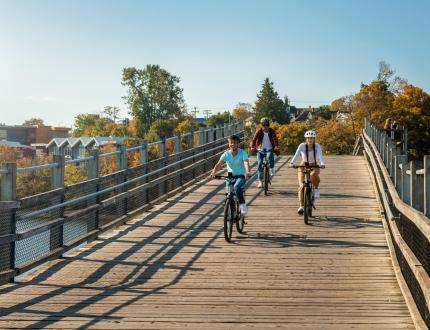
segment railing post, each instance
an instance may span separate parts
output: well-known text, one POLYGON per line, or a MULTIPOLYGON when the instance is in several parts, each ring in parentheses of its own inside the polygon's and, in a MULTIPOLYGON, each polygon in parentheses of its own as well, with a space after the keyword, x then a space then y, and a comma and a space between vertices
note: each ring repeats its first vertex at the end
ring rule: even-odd
POLYGON ((119 144, 117 149, 119 152, 119 154, 117 154, 117 170, 119 171, 127 168, 127 154, 125 145, 122 143, 120 144, 119 144))
POLYGON ((164 158, 166 155, 166 139, 165 137, 161 137, 161 139, 158 145, 159 145, 159 158, 164 158))
POLYGON ((228 127, 229 129, 227 122, 225 125, 224 123, 223 130, 223 137, 226 138, 227 138, 229 133, 228 132, 228 127))
POLYGON ((414 208, 418 210, 422 210, 422 203, 420 203, 420 194, 422 197, 422 190, 421 192, 422 187, 419 186, 418 178, 416 172, 417 168, 417 164, 414 160, 409 163, 410 175, 410 205, 414 208))
POLYGON ((207 141, 208 143, 213 142, 214 138, 214 127, 210 127, 208 130, 208 139, 207 141))
POLYGON ((424 214, 428 217, 430 217, 430 155, 426 155, 425 157, 424 155, 424 167, 423 165, 424 173, 424 214))
POLYGON ((175 139, 175 153, 180 153, 182 150, 182 142, 181 133, 177 133, 175 139))
MULTIPOLYGON (((0 200, 3 201, 16 201, 16 183, 17 167, 16 163, 5 163, 0 166, 1 171, 0 200)), ((0 210, 0 217, 2 221, 2 225, 0 227, 0 235, 16 234, 16 218, 15 216, 16 212, 14 208, 10 209, 0 210)), ((8 245, 4 245, 0 246, 0 266, 3 270, 15 268, 15 241, 13 241, 8 245)))
POLYGON ((65 155, 63 154, 54 154, 53 157, 53 162, 57 164, 52 170, 52 174, 51 185, 52 189, 56 189, 59 188, 64 187, 65 162, 65 155))
POLYGON ((402 187, 403 189, 402 182, 402 171, 399 165, 402 164, 402 168, 407 163, 405 155, 396 155, 394 159, 394 183, 397 191, 400 197, 402 194, 402 187))
POLYGON ((141 142, 140 155, 140 164, 144 164, 147 163, 148 159, 148 145, 146 140, 142 140, 141 142))
POLYGON ((404 127, 403 132, 403 153, 407 155, 408 153, 408 131, 406 127, 404 127))
POLYGON ((95 149, 91 149, 93 150, 90 150, 90 156, 93 158, 88 161, 88 178, 90 179, 94 179, 99 177, 99 150, 95 149))
POLYGON ((407 162, 405 162, 402 166, 402 200, 407 204, 411 203, 410 202, 410 181, 411 181, 407 173, 409 167, 407 162))
POLYGON ((199 146, 203 145, 204 143, 205 145, 205 129, 204 127, 200 127, 199 130, 199 146))
POLYGON ((194 131, 193 127, 190 131, 190 133, 188 137, 188 149, 192 149, 194 146, 194 131))

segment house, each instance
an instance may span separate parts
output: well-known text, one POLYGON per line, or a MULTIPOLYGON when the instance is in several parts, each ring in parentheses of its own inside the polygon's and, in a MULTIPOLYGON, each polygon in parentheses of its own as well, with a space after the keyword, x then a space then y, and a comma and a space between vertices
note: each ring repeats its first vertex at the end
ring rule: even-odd
POLYGON ((21 143, 13 141, 1 140, 0 141, 0 145, 3 146, 14 149, 18 149, 20 152, 19 157, 25 157, 32 158, 35 156, 36 152, 36 148, 21 144, 21 143))

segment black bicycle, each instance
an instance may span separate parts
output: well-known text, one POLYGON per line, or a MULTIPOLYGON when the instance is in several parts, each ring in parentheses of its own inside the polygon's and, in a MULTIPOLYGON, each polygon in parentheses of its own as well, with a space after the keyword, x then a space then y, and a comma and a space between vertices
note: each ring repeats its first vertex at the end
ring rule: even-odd
POLYGON ((304 211, 303 213, 304 219, 304 223, 307 224, 310 217, 312 217, 312 209, 316 209, 314 205, 314 191, 313 193, 314 188, 310 179, 310 174, 312 169, 321 167, 318 165, 312 165, 306 164, 304 165, 293 165, 293 168, 304 168, 304 176, 302 194, 302 198, 304 211))
POLYGON ((268 153, 266 149, 264 149, 258 152, 265 154, 264 155, 264 157, 262 161, 263 179, 263 181, 264 193, 266 197, 268 194, 269 185, 271 184, 271 179, 270 172, 269 168, 270 168, 268 156, 268 153))
POLYGON ((225 179, 226 183, 226 195, 224 203, 224 225, 223 227, 225 240, 228 242, 231 242, 232 232, 234 224, 236 224, 236 228, 239 233, 243 233, 245 222, 244 217, 241 212, 238 199, 234 191, 233 187, 235 183, 236 179, 229 172, 228 176, 215 175, 215 179, 225 179))

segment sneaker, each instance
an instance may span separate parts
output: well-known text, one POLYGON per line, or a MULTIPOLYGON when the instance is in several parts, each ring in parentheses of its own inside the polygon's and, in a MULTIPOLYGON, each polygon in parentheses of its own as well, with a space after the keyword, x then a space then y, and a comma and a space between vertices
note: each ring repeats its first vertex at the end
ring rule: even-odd
POLYGON ((270 168, 269 172, 271 177, 275 176, 274 175, 274 169, 272 168, 270 168))
POLYGON ((240 204, 241 215, 242 214, 244 216, 246 216, 248 212, 248 208, 247 208, 246 204, 240 204))
POLYGON ((299 207, 297 213, 298 211, 298 214, 302 215, 304 212, 304 208, 303 207, 299 207))
POLYGON ((315 189, 314 192, 314 198, 320 198, 320 193, 318 189, 315 189))
POLYGON ((257 188, 258 186, 258 188, 262 188, 262 186, 263 184, 261 180, 258 180, 257 188))

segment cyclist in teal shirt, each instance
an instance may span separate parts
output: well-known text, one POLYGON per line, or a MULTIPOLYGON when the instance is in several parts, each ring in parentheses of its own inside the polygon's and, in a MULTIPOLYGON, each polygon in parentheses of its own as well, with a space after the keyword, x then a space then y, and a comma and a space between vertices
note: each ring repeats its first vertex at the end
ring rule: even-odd
POLYGON ((244 216, 248 212, 244 196, 243 188, 246 182, 251 176, 249 161, 247 152, 240 148, 239 149, 240 139, 237 135, 233 135, 228 138, 228 142, 229 150, 225 151, 221 156, 220 159, 211 172, 211 177, 214 178, 216 174, 221 168, 224 163, 228 164, 227 165, 228 172, 231 172, 235 181, 234 187, 235 193, 238 198, 240 206, 241 212, 244 216))

